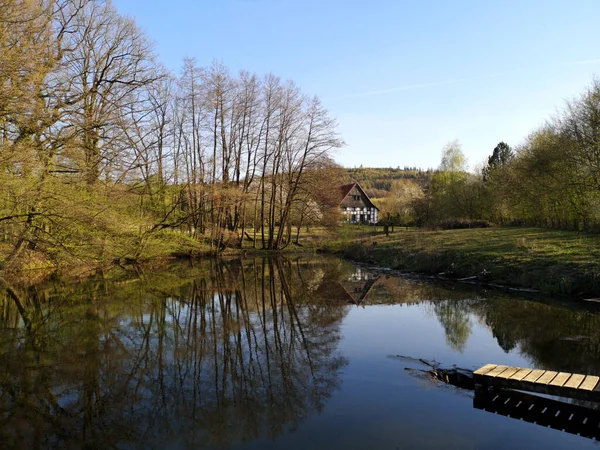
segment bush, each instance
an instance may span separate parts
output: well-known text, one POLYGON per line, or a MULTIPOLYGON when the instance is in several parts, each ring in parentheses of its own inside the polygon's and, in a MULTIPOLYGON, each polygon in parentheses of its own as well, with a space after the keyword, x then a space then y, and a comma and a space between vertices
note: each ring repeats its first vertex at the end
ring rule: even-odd
POLYGON ((527 226, 527 224, 525 220, 521 219, 512 219, 504 224, 505 226, 510 227, 522 227, 527 226))
POLYGON ((463 219, 449 219, 443 221, 438 224, 437 228, 444 230, 458 229, 475 228, 486 228, 494 226, 491 222, 485 220, 463 219))

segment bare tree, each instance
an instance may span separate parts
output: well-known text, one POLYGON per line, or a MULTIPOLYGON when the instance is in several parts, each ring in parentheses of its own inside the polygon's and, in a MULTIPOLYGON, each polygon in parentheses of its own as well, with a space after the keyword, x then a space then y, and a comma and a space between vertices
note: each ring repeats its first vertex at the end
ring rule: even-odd
POLYGON ((119 15, 109 1, 70 0, 64 7, 65 12, 58 18, 58 25, 65 30, 62 46, 61 80, 68 88, 66 106, 68 114, 64 121, 74 130, 83 151, 83 168, 85 181, 91 186, 99 180, 102 173, 110 177, 110 170, 125 170, 127 165, 121 166, 119 141, 122 131, 119 120, 125 107, 136 109, 139 98, 137 92, 157 79, 152 46, 131 19, 119 15), (68 11, 76 11, 74 15, 68 11))

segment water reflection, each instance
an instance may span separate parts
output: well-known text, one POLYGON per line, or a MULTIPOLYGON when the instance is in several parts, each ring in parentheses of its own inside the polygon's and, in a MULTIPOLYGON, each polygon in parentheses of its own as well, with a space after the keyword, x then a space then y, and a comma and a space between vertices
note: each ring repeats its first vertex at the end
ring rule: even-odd
POLYGON ((487 329, 505 353, 517 352, 526 357, 532 366, 574 373, 600 374, 600 308, 595 304, 586 304, 569 299, 555 300, 532 296, 525 298, 494 291, 479 291, 466 286, 412 281, 384 275, 377 282, 363 305, 395 304, 400 305, 420 305, 430 310, 444 330, 447 346, 462 353, 475 327, 487 329))
POLYGON ((340 338, 339 325, 348 307, 313 296, 325 271, 322 266, 288 261, 263 259, 244 262, 213 263, 181 274, 143 275, 133 282, 111 283, 98 280, 85 285, 32 288, 25 292, 9 289, 2 298, 0 346, 0 410, 3 419, 0 441, 9 447, 88 446, 99 448, 140 445, 144 442, 193 446, 249 440, 262 436, 273 438, 296 426, 309 415, 320 411, 340 382, 340 371, 347 362, 336 350, 340 338))
MULTIPOLYGON (((353 400, 368 384, 355 382, 364 374, 380 383, 398 380, 399 374, 389 370, 385 356, 396 352, 400 344, 416 357, 435 357, 444 363, 477 364, 481 354, 517 355, 530 367, 581 373, 600 374, 600 316, 595 310, 569 304, 562 304, 400 278, 328 258, 252 259, 208 262, 194 266, 178 264, 160 271, 96 278, 80 283, 51 283, 29 287, 9 287, 0 291, 0 441, 6 448, 89 447, 228 447, 280 439, 323 412, 334 397, 353 400), (473 337, 495 339, 495 348, 486 347, 473 337), (441 329, 441 344, 429 330, 441 329), (414 328, 400 330, 399 322, 414 328), (353 375, 346 384, 345 371, 353 375)), ((359 408, 373 403, 394 408, 395 417, 410 424, 417 416, 410 402, 433 398, 431 392, 387 391, 383 388, 371 391, 370 397, 355 405, 357 422, 368 423, 359 408)), ((422 413, 428 417, 414 433, 426 436, 432 421, 429 410, 422 413)), ((362 431, 342 425, 344 435, 359 443, 362 431)), ((313 436, 297 437, 299 447, 313 446, 313 436)), ((326 428, 337 426, 336 418, 330 418, 326 428)), ((446 419, 457 414, 455 410, 443 414, 446 419)), ((440 431, 448 424, 439 422, 440 431)))
POLYGON ((591 407, 580 401, 566 402, 540 396, 512 390, 504 390, 500 389, 488 395, 476 392, 473 402, 474 408, 508 417, 544 427, 548 427, 569 433, 596 440, 600 439, 600 414, 597 404, 593 403, 591 407))
POLYGON ((446 341, 450 347, 460 352, 464 350, 467 340, 471 333, 471 325, 469 303, 464 301, 451 300, 435 302, 433 306, 436 317, 444 329, 446 336, 446 341))

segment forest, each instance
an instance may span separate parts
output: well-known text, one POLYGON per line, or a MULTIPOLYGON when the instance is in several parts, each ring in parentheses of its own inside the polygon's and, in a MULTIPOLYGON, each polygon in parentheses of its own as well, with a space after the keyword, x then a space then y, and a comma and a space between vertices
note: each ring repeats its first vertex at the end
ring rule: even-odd
POLYGON ((108 0, 46 0, 37 2, 6 0, 0 10, 0 187, 0 263, 5 267, 78 264, 82 261, 112 261, 133 260, 180 252, 208 251, 219 252, 228 247, 239 247, 244 236, 260 249, 282 249, 292 241, 292 226, 316 222, 328 224, 336 223, 336 188, 340 174, 329 153, 343 144, 336 130, 336 124, 318 99, 304 94, 297 85, 271 74, 232 73, 219 62, 200 68, 193 59, 185 59, 177 76, 161 66, 150 42, 132 19, 120 15, 108 0))
POLYGON ((392 224, 450 228, 503 225, 530 226, 568 230, 599 231, 600 225, 600 79, 594 78, 588 87, 564 105, 553 117, 547 118, 543 126, 531 132, 522 143, 513 147, 501 141, 490 152, 485 165, 470 172, 459 141, 452 142, 443 148, 439 166, 433 171, 406 171, 404 176, 397 175, 390 183, 388 191, 379 202, 382 220, 392 224))
POLYGON ((378 168, 361 167, 357 168, 349 168, 345 170, 346 175, 349 181, 359 181, 359 182, 369 197, 373 200, 381 199, 388 196, 394 183, 401 180, 409 180, 414 182, 420 186, 426 186, 433 172, 433 169, 422 170, 417 168, 378 168))

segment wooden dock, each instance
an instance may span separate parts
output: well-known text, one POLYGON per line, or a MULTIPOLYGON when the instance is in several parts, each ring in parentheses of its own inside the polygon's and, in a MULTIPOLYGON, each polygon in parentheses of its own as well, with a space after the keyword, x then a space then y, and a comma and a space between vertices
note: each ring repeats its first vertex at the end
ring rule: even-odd
POLYGON ((502 365, 488 364, 473 372, 473 377, 476 390, 480 394, 492 387, 534 392, 558 396, 593 401, 600 401, 600 377, 596 376, 513 367, 502 365))

